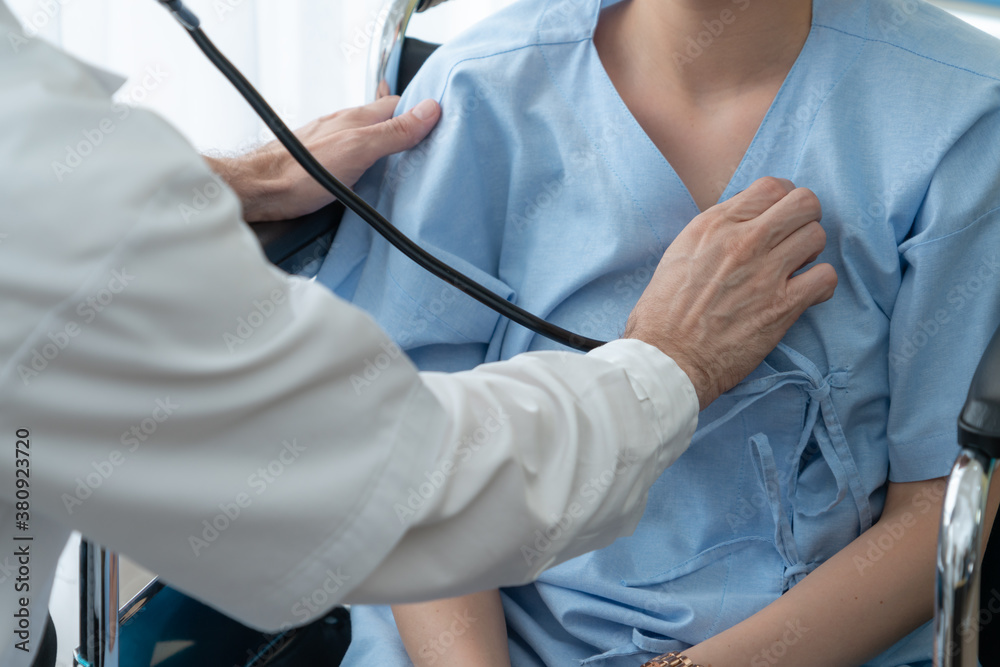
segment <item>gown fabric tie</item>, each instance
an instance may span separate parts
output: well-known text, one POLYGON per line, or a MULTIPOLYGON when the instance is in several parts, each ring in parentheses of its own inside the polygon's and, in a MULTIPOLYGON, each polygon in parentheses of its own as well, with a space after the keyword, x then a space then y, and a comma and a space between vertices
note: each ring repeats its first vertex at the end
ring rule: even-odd
POLYGON ((759 432, 751 436, 748 441, 757 478, 770 510, 775 526, 774 544, 785 562, 784 587, 786 591, 800 581, 819 564, 802 562, 794 537, 791 500, 796 494, 800 462, 811 442, 815 442, 818 452, 837 482, 837 494, 830 502, 818 509, 799 508, 794 511, 807 516, 816 516, 834 507, 850 494, 857 508, 861 533, 873 526, 872 508, 867 495, 862 487, 860 474, 837 415, 831 395, 831 389, 845 387, 848 373, 832 372, 825 377, 807 357, 780 342, 776 348, 797 370, 778 372, 742 383, 726 394, 739 400, 723 416, 703 427, 695 435, 692 441, 698 441, 739 414, 758 401, 786 386, 800 386, 807 396, 806 416, 803 429, 795 450, 782 467, 778 465, 768 434, 759 432))

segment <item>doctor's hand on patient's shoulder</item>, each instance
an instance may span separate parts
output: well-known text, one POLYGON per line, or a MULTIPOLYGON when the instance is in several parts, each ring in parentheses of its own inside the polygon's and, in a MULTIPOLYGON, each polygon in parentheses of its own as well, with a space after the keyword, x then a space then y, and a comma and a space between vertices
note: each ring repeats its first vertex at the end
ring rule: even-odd
MULTIPOLYGON (((440 118, 440 107, 432 100, 425 100, 397 118, 392 117, 399 100, 399 96, 388 96, 368 105, 344 110, 317 119, 294 133, 328 170, 347 186, 352 187, 365 171, 382 157, 414 147, 430 132, 440 118)), ((244 218, 248 223, 293 219, 312 212, 332 202, 334 197, 307 175, 280 143, 274 141, 246 155, 233 158, 205 157, 210 167, 230 185, 242 201, 244 218)))
POLYGON ((630 317, 624 337, 640 339, 655 346, 671 357, 692 380, 703 408, 747 376, 779 342, 789 328, 808 307, 832 298, 838 275, 830 264, 821 264, 792 276, 818 258, 827 239, 819 222, 822 207, 813 193, 786 180, 764 177, 733 198, 701 213, 683 230, 665 252, 651 282, 630 317))

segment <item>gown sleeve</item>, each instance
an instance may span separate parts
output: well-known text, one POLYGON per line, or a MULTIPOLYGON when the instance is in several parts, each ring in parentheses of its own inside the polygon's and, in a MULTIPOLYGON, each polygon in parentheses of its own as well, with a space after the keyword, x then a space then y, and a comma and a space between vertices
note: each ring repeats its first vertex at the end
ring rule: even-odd
POLYGON ((934 173, 910 235, 898 246, 903 268, 901 287, 891 314, 889 370, 891 403, 888 425, 890 480, 901 483, 947 475, 957 453, 957 419, 979 360, 1000 320, 1000 157, 995 149, 1000 141, 1000 117, 994 100, 990 111, 984 114, 946 151, 934 173))
MULTIPOLYGON (((374 202, 381 213, 425 249, 506 299, 515 299, 514 290, 499 277, 509 185, 515 167, 511 152, 516 143, 491 105, 495 95, 480 68, 434 54, 402 96, 398 113, 428 97, 439 100, 443 116, 428 138, 415 149, 388 157, 368 172, 356 190, 374 202)), ((498 359, 497 335, 508 323, 493 311, 430 274, 390 246, 353 213, 348 213, 317 279, 371 314, 423 370, 460 370, 498 359)))

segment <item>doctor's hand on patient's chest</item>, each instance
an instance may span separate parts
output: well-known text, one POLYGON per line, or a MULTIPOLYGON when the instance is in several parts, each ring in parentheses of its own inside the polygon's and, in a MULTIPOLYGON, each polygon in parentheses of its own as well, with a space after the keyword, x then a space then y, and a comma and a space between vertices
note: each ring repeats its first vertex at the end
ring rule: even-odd
POLYGON ((819 222, 822 207, 813 193, 786 180, 764 177, 731 199, 706 210, 689 224, 666 250, 650 283, 630 317, 624 337, 641 339, 669 355, 691 379, 703 408, 746 377, 778 343, 788 329, 808 307, 832 298, 838 275, 830 264, 819 264, 802 273, 798 271, 818 258, 827 239, 819 222))
MULTIPOLYGON (((384 156, 414 147, 429 133, 440 117, 440 109, 436 102, 428 99, 396 118, 392 117, 399 100, 398 96, 388 96, 365 106, 343 110, 316 120, 294 133, 327 169, 347 186, 352 187, 366 170, 384 156)), ((248 223, 293 219, 312 212, 332 202, 333 196, 307 175, 280 143, 274 141, 246 155, 232 158, 204 157, 210 167, 230 185, 242 201, 244 218, 248 223)))

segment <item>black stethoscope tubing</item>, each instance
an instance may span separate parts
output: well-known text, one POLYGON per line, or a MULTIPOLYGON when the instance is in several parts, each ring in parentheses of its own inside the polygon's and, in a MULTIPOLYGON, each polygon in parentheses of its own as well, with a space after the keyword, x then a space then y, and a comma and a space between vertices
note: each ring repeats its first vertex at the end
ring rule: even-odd
POLYGON ((515 305, 466 275, 430 254, 401 232, 368 203, 330 173, 305 147, 246 78, 218 49, 200 28, 199 19, 178 0, 158 0, 167 7, 207 57, 236 88, 294 158, 310 176, 373 228, 398 250, 429 272, 472 297, 508 319, 540 335, 572 348, 587 352, 605 343, 585 337, 557 326, 515 305))

